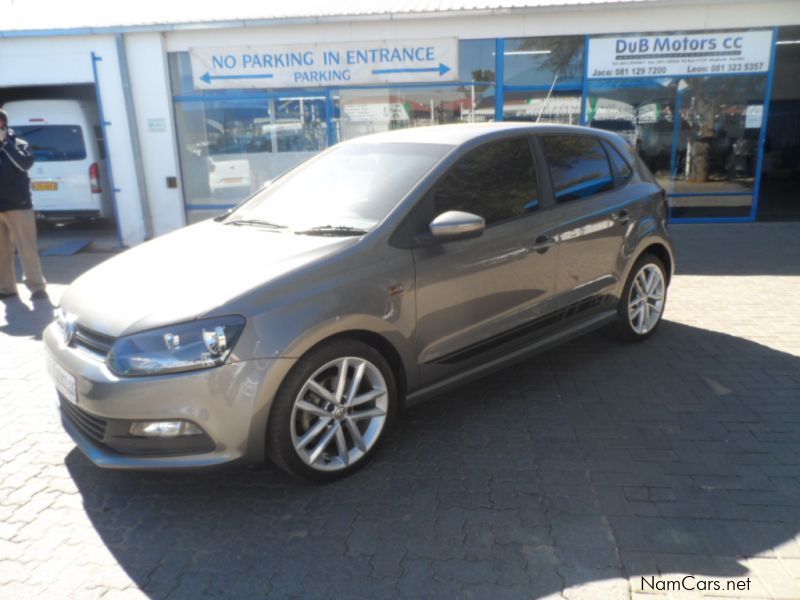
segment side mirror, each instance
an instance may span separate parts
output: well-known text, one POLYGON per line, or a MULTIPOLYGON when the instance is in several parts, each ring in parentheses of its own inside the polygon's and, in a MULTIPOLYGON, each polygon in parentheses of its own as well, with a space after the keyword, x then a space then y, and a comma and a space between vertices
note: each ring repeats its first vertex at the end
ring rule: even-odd
POLYGON ((461 211, 448 211, 437 216, 429 225, 430 235, 433 241, 445 242, 478 237, 482 234, 485 228, 485 222, 484 218, 474 214, 461 211))

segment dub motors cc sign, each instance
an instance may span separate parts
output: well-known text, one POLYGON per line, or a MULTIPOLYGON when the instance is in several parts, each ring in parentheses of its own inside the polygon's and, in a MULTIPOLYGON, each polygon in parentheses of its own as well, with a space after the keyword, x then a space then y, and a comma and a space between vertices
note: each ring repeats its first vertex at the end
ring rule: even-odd
POLYGON ((695 75, 757 74, 768 72, 772 46, 772 31, 758 31, 720 32, 713 33, 632 35, 589 38, 587 76, 594 79, 640 77, 661 77, 695 75))

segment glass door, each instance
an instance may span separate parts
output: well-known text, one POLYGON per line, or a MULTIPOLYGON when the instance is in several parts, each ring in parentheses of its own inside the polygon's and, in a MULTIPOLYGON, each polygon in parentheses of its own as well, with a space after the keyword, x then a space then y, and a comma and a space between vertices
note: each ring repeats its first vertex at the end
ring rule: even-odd
POLYGON ((749 217, 753 204, 760 134, 763 117, 765 80, 763 76, 741 77, 698 77, 679 80, 677 102, 685 133, 676 139, 673 147, 671 185, 668 189, 672 200, 672 217, 749 217))

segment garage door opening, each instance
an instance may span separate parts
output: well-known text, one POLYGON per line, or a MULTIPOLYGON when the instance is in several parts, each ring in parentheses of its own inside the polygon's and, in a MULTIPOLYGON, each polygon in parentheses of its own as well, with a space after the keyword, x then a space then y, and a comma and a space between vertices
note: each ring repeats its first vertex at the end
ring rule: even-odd
POLYGON ((8 114, 10 127, 29 144, 35 157, 35 163, 29 172, 34 206, 37 216, 40 252, 71 253, 86 248, 105 250, 118 246, 112 190, 109 175, 106 147, 95 88, 92 84, 73 85, 9 87, 0 88, 0 105, 8 114))

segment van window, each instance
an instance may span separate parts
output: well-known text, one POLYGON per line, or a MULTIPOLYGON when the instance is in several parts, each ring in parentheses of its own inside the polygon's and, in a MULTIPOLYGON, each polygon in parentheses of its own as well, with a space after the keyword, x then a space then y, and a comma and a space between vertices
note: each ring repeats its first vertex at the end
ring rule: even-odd
POLYGON ((17 136, 28 143, 37 162, 76 161, 85 159, 87 155, 81 126, 65 125, 27 125, 23 126, 11 127, 17 136))
POLYGON ((527 137, 510 140, 490 143, 471 151, 458 161, 439 181, 431 191, 437 215, 450 210, 466 211, 483 217, 487 225, 531 212, 539 207, 536 174, 527 137))
POLYGON ((549 166, 556 198, 560 202, 582 198, 605 191, 613 189, 613 178, 606 153, 597 138, 584 135, 550 135, 541 137, 542 146, 549 166))

